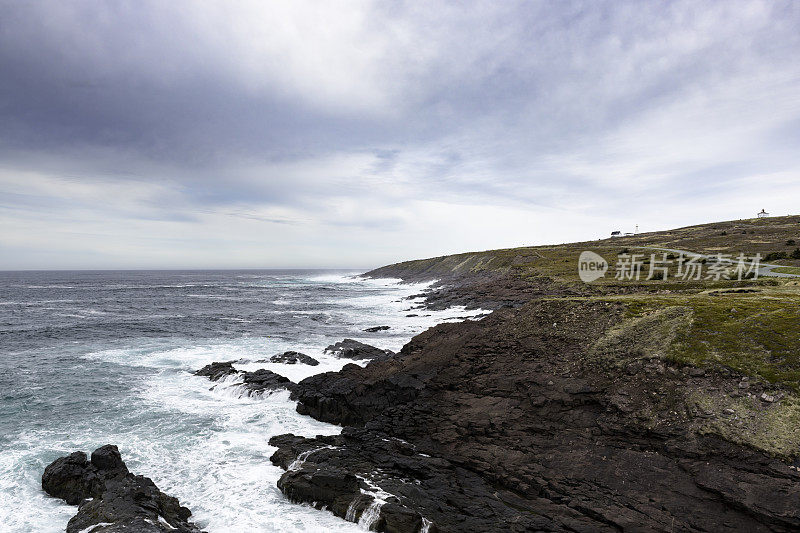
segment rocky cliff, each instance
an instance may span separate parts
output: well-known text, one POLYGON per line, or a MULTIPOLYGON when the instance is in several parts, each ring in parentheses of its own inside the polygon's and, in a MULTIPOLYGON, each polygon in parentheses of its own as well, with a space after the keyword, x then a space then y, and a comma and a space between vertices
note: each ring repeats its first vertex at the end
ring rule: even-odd
POLYGON ((483 320, 440 325, 415 337, 396 356, 361 367, 347 364, 340 372, 320 374, 301 381, 293 392, 300 413, 345 426, 341 436, 308 439, 285 434, 270 441, 279 448, 271 460, 287 470, 278 485, 291 500, 309 503, 379 531, 406 532, 429 531, 800 531, 800 400, 797 395, 800 341, 795 325, 800 318, 800 290, 794 281, 745 282, 689 283, 683 286, 651 283, 582 285, 561 274, 567 251, 499 251, 494 259, 458 256, 393 265, 370 273, 416 280, 440 275, 443 282, 429 294, 429 305, 470 304, 498 309, 483 320), (539 253, 550 260, 528 259, 539 253))

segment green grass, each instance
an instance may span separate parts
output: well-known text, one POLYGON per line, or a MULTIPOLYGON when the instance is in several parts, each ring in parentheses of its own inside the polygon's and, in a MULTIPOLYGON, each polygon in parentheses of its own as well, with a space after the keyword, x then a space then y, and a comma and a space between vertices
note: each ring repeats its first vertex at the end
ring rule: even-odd
MULTIPOLYGON (((681 249, 708 254, 724 253, 735 256, 741 252, 749 256, 786 250, 786 242, 790 240, 800 241, 800 215, 720 222, 624 237, 555 245, 532 246, 464 253, 405 262, 377 269, 373 274, 380 275, 387 274, 419 278, 440 279, 453 275, 512 274, 525 278, 545 276, 566 285, 578 286, 583 285, 577 276, 578 258, 581 251, 590 250, 600 254, 609 262, 609 270, 604 278, 592 283, 595 292, 630 292, 636 290, 691 290, 712 286, 704 280, 697 282, 688 282, 673 279, 675 272, 671 269, 669 282, 641 279, 638 283, 614 280, 616 255, 626 249, 631 253, 643 253, 645 262, 642 278, 647 276, 649 269, 648 260, 651 253, 661 254, 653 250, 643 250, 642 247, 657 247, 681 249)), ((726 287, 726 282, 710 283, 726 287)), ((792 267, 792 260, 786 259, 786 265, 792 267)), ((546 238, 546 234, 539 234, 538 238, 546 238)))
POLYGON ((702 406, 705 410, 720 413, 725 409, 733 410, 733 416, 718 416, 700 423, 699 433, 717 435, 729 441, 761 449, 774 456, 784 459, 794 459, 800 446, 800 398, 790 394, 780 402, 772 405, 764 405, 757 399, 744 397, 732 398, 715 394, 711 391, 707 392, 697 391, 692 398, 697 404, 702 406))
POLYGON ((773 272, 779 273, 792 274, 800 275, 800 267, 781 267, 773 269, 773 272))
MULTIPOLYGON (((760 292, 732 292, 737 289, 718 289, 692 294, 683 293, 650 295, 640 293, 627 295, 582 298, 581 301, 604 301, 622 303, 625 307, 622 321, 605 332, 587 353, 591 360, 607 369, 612 376, 624 371, 633 361, 659 359, 704 368, 724 367, 751 377, 751 382, 768 382, 783 387, 786 395, 774 403, 763 403, 757 395, 732 397, 724 390, 686 387, 684 400, 688 407, 696 405, 714 416, 693 419, 692 423, 699 434, 714 434, 731 441, 754 447, 780 458, 795 458, 800 445, 800 334, 796 326, 800 320, 800 284, 794 282, 778 286, 749 288, 760 292)), ((642 404, 642 416, 646 416, 648 407, 642 404)))
POLYGON ((723 289, 695 294, 650 295, 636 294, 619 298, 626 303, 626 320, 621 327, 624 331, 613 334, 641 350, 681 363, 700 367, 719 365, 772 382, 786 385, 800 391, 800 313, 800 296, 795 287, 780 287, 772 289, 765 288, 753 293, 727 292, 723 289))

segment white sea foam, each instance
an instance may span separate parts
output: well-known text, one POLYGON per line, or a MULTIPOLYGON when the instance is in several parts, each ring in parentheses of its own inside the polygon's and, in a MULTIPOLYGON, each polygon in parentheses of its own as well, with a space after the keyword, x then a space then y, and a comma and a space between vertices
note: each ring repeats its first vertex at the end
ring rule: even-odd
MULTIPOLYGON (((190 373, 213 361, 249 361, 235 364, 238 371, 250 371, 265 367, 296 382, 316 373, 337 370, 351 361, 323 353, 327 345, 342 339, 327 337, 324 332, 309 330, 307 337, 290 340, 268 337, 248 337, 177 341, 173 339, 132 339, 114 348, 98 349, 84 355, 85 360, 135 367, 135 397, 121 399, 119 404, 70 427, 41 427, 20 435, 0 456, 0 493, 5 497, 0 514, 3 532, 60 532, 76 509, 40 492, 40 475, 49 460, 78 449, 89 452, 101 444, 116 443, 131 471, 151 477, 164 492, 178 497, 193 513, 193 520, 208 532, 252 532, 359 531, 359 526, 307 506, 291 504, 275 486, 283 471, 268 460, 275 448, 268 445, 269 437, 285 433, 308 436, 337 434, 342 429, 298 414, 287 390, 254 397, 244 393, 240 376, 231 376, 217 383, 190 373), (252 362, 290 349, 315 357, 320 365, 252 362)), ((406 299, 424 290, 429 284, 404 285, 395 280, 372 280, 340 275, 333 276, 311 275, 304 282, 332 285, 325 313, 349 331, 347 336, 379 347, 397 350, 414 335, 437 323, 483 312, 456 308, 445 311, 409 310, 421 301, 406 299), (370 335, 364 328, 388 324, 390 330, 370 335)), ((360 528, 368 527, 379 516, 380 506, 389 496, 371 483, 369 492, 376 500, 361 516, 360 528)), ((290 290, 279 298, 287 300, 286 312, 314 312, 297 306, 290 290)))
POLYGON ((385 502, 376 500, 369 504, 369 505, 363 512, 357 524, 363 529, 370 530, 371 528, 380 517, 380 510, 385 502))
MULTIPOLYGON (((94 524, 84 529, 79 531, 79 533, 92 533, 95 529, 104 527, 105 526, 111 525, 114 523, 112 522, 99 522, 101 523, 94 524)), ((171 530, 176 528, 173 528, 170 526, 171 530)))
POLYGON ((140 461, 148 463, 147 471, 154 472, 153 478, 162 489, 178 497, 191 509, 198 524, 209 531, 312 531, 326 529, 334 531, 352 531, 352 526, 326 513, 321 513, 309 507, 298 507, 288 502, 277 489, 276 483, 283 471, 269 462, 269 457, 276 449, 266 444, 270 436, 289 432, 306 436, 338 434, 341 428, 298 415, 287 391, 278 392, 263 398, 242 397, 232 398, 216 388, 210 389, 205 378, 188 379, 184 373, 163 371, 142 389, 142 396, 157 410, 172 414, 173 418, 211 418, 201 423, 205 426, 196 437, 185 439, 186 432, 172 433, 170 425, 154 428, 160 437, 158 445, 166 448, 163 452, 149 451, 141 455, 140 461), (162 452, 170 455, 169 468, 164 468, 162 452))
POLYGON ((419 532, 420 533, 429 533, 430 529, 433 524, 433 522, 428 519, 424 517, 422 517, 422 526, 419 532))

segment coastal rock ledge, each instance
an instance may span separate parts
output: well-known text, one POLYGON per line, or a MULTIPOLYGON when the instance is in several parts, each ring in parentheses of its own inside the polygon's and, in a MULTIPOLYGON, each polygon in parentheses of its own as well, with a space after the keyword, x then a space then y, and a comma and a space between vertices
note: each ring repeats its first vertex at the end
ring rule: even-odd
POLYGON ((299 382, 293 392, 299 413, 344 426, 340 436, 307 438, 290 435, 274 436, 269 443, 278 449, 270 460, 286 470, 277 485, 290 500, 327 508, 336 515, 380 532, 621 532, 728 532, 771 533, 800 531, 800 454, 795 443, 794 409, 789 390, 724 367, 696 367, 663 357, 657 348, 672 339, 664 325, 684 323, 686 310, 680 308, 632 319, 624 301, 536 300, 518 308, 498 310, 480 321, 441 324, 413 338, 396 356, 363 366, 347 364, 340 371, 314 375, 299 382))
POLYGON ((117 447, 113 445, 105 445, 95 450, 89 460, 84 452, 79 451, 57 459, 45 468, 42 478, 42 489, 50 495, 64 500, 71 505, 78 505, 78 513, 68 521, 66 533, 90 532, 95 533, 161 533, 165 532, 180 533, 199 533, 200 529, 188 520, 191 515, 190 510, 180 505, 178 499, 161 492, 150 478, 130 473, 122 459, 117 447))

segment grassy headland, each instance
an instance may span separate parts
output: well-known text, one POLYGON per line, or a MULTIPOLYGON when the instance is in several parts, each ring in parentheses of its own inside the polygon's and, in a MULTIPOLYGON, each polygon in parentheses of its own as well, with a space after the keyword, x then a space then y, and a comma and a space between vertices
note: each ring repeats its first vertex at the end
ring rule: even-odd
MULTIPOLYGON (((530 287, 528 300, 536 300, 538 307, 551 305, 554 313, 563 313, 563 306, 573 306, 577 312, 589 305, 608 304, 621 309, 618 322, 584 347, 585 358, 612 375, 638 362, 651 365, 654 361, 674 369, 691 368, 694 372, 725 376, 721 382, 682 391, 681 408, 712 415, 692 419, 698 433, 711 433, 784 457, 794 456, 800 447, 800 278, 760 277, 756 279, 702 279, 688 281, 676 277, 678 255, 658 249, 684 250, 708 255, 727 254, 734 257, 741 253, 771 258, 768 263, 784 265, 778 272, 800 273, 800 259, 791 258, 800 241, 800 215, 724 222, 587 242, 474 252, 400 263, 375 270, 370 275, 411 279, 437 279, 470 287, 480 283, 482 293, 491 294, 493 285, 507 288, 512 281, 521 293, 530 287), (595 251, 609 262, 609 273, 588 285, 578 277, 578 257, 583 250, 595 251), (619 254, 642 254, 642 275, 640 280, 615 280, 614 271, 619 254), (651 256, 671 261, 667 279, 646 280, 651 256), (555 292, 542 293, 543 284, 558 288, 555 292)), ((540 335, 576 335, 575 331, 559 331, 558 323, 536 323, 540 335)))

